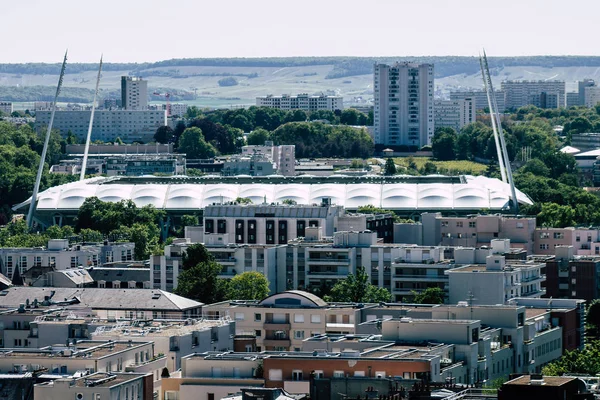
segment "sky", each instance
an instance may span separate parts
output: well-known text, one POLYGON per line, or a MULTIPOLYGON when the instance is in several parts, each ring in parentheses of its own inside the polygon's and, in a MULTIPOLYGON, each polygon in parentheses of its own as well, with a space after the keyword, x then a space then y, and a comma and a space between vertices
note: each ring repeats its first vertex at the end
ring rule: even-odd
POLYGON ((600 55, 598 27, 600 0, 300 0, 95 0, 0 0, 0 37, 4 38, 0 53, 0 63, 45 62, 61 62, 64 51, 69 48, 69 62, 96 62, 102 52, 105 62, 148 62, 176 58, 321 56, 398 56, 451 55, 476 56, 481 48, 485 47, 489 56, 554 55, 600 55))

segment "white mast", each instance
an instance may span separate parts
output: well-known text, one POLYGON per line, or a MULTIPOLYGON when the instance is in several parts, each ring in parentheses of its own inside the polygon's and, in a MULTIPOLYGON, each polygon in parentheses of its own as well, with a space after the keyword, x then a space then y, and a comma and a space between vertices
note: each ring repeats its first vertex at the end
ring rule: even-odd
POLYGON ((92 130, 94 115, 96 106, 96 102, 99 88, 99 84, 101 75, 102 63, 102 54, 101 56, 95 90, 95 92, 91 112, 90 120, 87 135, 85 147, 84 156, 82 164, 80 176, 80 180, 84 180, 87 166, 87 162, 92 130))
POLYGON ((36 206, 38 193, 45 162, 47 151, 57 104, 57 100, 61 89, 67 61, 67 50, 65 53, 60 73, 58 84, 52 108, 51 117, 47 129, 46 135, 36 179, 34 186, 27 218, 28 229, 31 229, 33 222, 33 216, 36 206))
POLYGON ((480 54, 480 64, 482 77, 484 82, 484 86, 487 97, 490 114, 490 121, 492 126, 494 139, 496 147, 499 167, 501 174, 502 181, 507 184, 507 178, 505 170, 502 152, 499 140, 499 137, 496 125, 495 116, 494 110, 492 102, 488 85, 488 80, 484 69, 483 60, 480 54))
POLYGON ((514 209, 515 215, 518 214, 519 209, 519 205, 517 197, 513 179, 512 172, 508 155, 503 131, 500 121, 500 117, 499 112, 497 109, 497 102, 494 91, 489 70, 486 53, 484 49, 483 54, 483 58, 485 70, 489 81, 489 88, 493 103, 496 109, 495 111, 498 124, 498 130, 502 152, 504 157, 508 181, 511 191, 511 197, 513 202, 512 207, 514 209))

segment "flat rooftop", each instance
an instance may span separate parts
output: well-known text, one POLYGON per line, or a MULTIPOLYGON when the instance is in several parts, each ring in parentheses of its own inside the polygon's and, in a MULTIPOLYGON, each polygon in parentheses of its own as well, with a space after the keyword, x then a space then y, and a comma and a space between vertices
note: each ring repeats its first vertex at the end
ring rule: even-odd
POLYGON ((83 341, 68 347, 64 345, 56 345, 38 349, 25 350, 21 348, 5 348, 0 351, 0 356, 4 357, 19 358, 72 358, 85 357, 89 354, 91 358, 99 358, 129 349, 152 343, 148 341, 127 343, 129 342, 97 341, 83 341))
MULTIPOLYGON (((547 376, 543 376, 543 386, 560 386, 568 383, 578 378, 569 377, 547 376)), ((527 386, 531 385, 531 375, 524 375, 512 380, 505 383, 505 385, 514 385, 527 386)))

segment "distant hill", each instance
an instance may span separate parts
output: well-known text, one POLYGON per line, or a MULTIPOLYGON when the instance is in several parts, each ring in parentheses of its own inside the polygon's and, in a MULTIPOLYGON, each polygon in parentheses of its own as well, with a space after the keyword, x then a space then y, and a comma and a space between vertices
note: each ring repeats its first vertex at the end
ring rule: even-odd
MULTIPOLYGON (((353 57, 298 57, 294 58, 245 58, 175 59, 149 63, 107 63, 103 65, 102 98, 114 97, 118 92, 120 75, 138 75, 147 78, 152 91, 171 92, 173 101, 182 101, 203 106, 253 105, 255 96, 268 94, 325 93, 342 95, 347 103, 366 104, 372 97, 372 69, 375 62, 415 61, 435 63, 436 95, 444 97, 450 91, 481 87, 478 58, 474 57, 395 57, 375 58, 353 57), (217 82, 225 77, 235 78, 239 84, 234 86, 220 86, 217 82)), ((493 57, 489 59, 491 72, 497 85, 504 79, 560 79, 566 81, 568 89, 574 89, 576 80, 587 78, 600 79, 600 57, 584 56, 532 56, 528 57, 493 57)), ((56 83, 61 64, 28 63, 24 64, 0 64, 0 100, 25 101, 46 100, 56 83)), ((83 102, 91 100, 97 64, 87 63, 68 64, 63 101, 83 102)))

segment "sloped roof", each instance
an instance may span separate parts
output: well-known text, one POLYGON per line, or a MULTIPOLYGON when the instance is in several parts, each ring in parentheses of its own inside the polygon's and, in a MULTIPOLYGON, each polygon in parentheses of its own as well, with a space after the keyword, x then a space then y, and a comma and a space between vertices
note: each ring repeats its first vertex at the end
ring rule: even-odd
POLYGON ((113 282, 113 281, 128 282, 132 281, 139 282, 143 282, 150 281, 150 268, 117 268, 113 267, 109 268, 102 268, 95 267, 87 269, 87 271, 94 281, 102 281, 113 282))
POLYGON ((80 303, 93 309, 103 309, 128 310, 132 309, 145 310, 178 311, 200 307, 204 304, 165 291, 152 289, 130 289, 72 288, 25 287, 11 287, 0 292, 0 307, 17 307, 21 304, 25 304, 28 300, 32 303, 35 298, 40 302, 44 301, 45 297, 50 297, 52 301, 61 302, 75 298, 79 299, 80 303))

